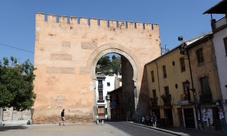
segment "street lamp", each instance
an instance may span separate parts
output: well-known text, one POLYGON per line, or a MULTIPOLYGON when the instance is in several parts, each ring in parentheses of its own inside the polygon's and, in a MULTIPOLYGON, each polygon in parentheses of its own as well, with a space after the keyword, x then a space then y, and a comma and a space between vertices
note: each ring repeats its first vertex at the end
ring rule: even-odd
POLYGON ((178 39, 178 41, 181 41, 182 43, 179 47, 180 53, 181 55, 185 55, 185 45, 186 47, 183 36, 179 36, 178 39))
POLYGON ((187 79, 185 82, 185 86, 188 87, 190 87, 190 83, 187 79))
MULTIPOLYGON (((189 89, 187 90, 190 90, 192 91, 194 96, 197 95, 195 93, 195 89, 194 88, 190 89, 188 88, 190 87, 190 83, 187 79, 185 82, 185 86, 189 89)), ((195 100, 195 99, 194 98, 194 100, 195 100)))

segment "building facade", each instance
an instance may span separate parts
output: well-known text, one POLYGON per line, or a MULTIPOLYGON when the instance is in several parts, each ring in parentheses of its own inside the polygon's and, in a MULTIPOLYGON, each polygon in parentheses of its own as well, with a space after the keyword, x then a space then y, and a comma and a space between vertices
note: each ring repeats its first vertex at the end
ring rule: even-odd
POLYGON ((108 93, 110 97, 110 101, 111 115, 111 120, 114 121, 119 121, 132 120, 132 114, 129 114, 131 113, 125 111, 124 108, 123 101, 124 103, 123 98, 122 87, 119 87, 112 91, 108 92, 108 93), (126 119, 124 115, 126 114, 126 119))
POLYGON ((221 124, 226 124, 227 122, 227 77, 227 52, 227 2, 226 0, 222 0, 222 1, 218 3, 203 13, 206 14, 211 14, 211 26, 213 34, 213 39, 214 49, 216 60, 218 72, 220 87, 222 100, 217 103, 223 108, 219 110, 221 111, 219 112, 224 112, 225 120, 224 117, 220 117, 220 118, 223 123, 221 124), (213 14, 216 14, 223 15, 223 17, 217 20, 212 17, 213 14))
POLYGON ((118 81, 120 76, 115 74, 111 76, 112 75, 105 75, 101 73, 97 73, 96 89, 96 93, 97 111, 97 119, 105 119, 109 120, 111 119, 110 104, 108 92, 112 91, 114 90, 116 85, 116 81, 118 81))
POLYGON ((223 117, 223 113, 219 112, 221 108, 222 107, 218 104, 221 102, 221 94, 218 75, 217 68, 216 59, 214 49, 214 45, 212 41, 213 39, 213 35, 211 32, 210 34, 206 34, 201 37, 195 42, 186 47, 187 53, 187 55, 190 61, 191 72, 192 76, 192 82, 190 88, 193 90, 195 98, 195 102, 197 114, 197 118, 200 129, 219 130, 220 130, 220 119, 222 115, 223 117))
POLYGON ((183 126, 187 128, 193 128, 202 129, 206 128, 215 130, 220 129, 219 120, 217 120, 218 116, 219 118, 218 105, 215 104, 221 100, 221 94, 219 86, 218 76, 217 71, 216 62, 212 40, 213 36, 210 32, 209 34, 204 34, 189 40, 185 41, 180 45, 163 55, 147 64, 146 67, 149 87, 150 107, 150 113, 155 112, 158 117, 160 126, 174 126, 176 127, 183 126), (207 113, 209 111, 209 118, 208 120, 207 113))
POLYGON ((177 127, 182 126, 195 127, 196 126, 194 113, 195 113, 194 105, 188 102, 193 101, 192 92, 188 91, 186 85, 186 80, 191 81, 189 62, 186 56, 181 54, 179 48, 181 45, 164 54, 160 57, 150 62, 145 66, 147 74, 150 103, 150 114, 154 111, 158 118, 158 126, 172 126, 177 127))

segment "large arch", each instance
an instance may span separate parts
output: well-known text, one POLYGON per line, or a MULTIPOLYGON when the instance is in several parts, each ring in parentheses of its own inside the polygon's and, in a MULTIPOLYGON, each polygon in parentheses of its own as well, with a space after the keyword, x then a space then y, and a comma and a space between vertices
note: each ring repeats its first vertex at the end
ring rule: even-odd
POLYGON ((147 111, 146 99, 139 100, 141 95, 147 95, 147 86, 146 77, 144 73, 144 65, 150 61, 160 56, 161 52, 160 45, 159 28, 157 24, 141 23, 118 21, 112 21, 102 20, 81 18, 71 17, 51 15, 46 16, 41 13, 36 13, 36 29, 35 46, 34 65, 37 69, 35 72, 36 78, 34 82, 35 86, 34 91, 37 95, 34 107, 34 113, 33 118, 35 123, 50 123, 55 122, 51 119, 59 115, 59 111, 65 108, 68 116, 69 122, 89 122, 93 121, 92 116, 93 111, 92 107, 96 104, 94 94, 95 82, 96 78, 95 73, 95 68, 98 61, 103 55, 110 53, 116 53, 122 55, 122 61, 129 67, 130 72, 127 76, 126 84, 130 80, 129 89, 125 88, 125 90, 130 90, 135 95, 130 97, 135 100, 135 109, 139 107, 140 108, 137 114, 143 114, 146 109, 147 111))
POLYGON ((110 53, 117 53, 121 55, 122 55, 128 59, 133 68, 133 79, 132 79, 135 83, 135 87, 139 87, 138 86, 136 83, 136 82, 138 79, 139 78, 138 75, 140 71, 140 67, 139 67, 135 64, 139 64, 139 61, 130 49, 128 49, 125 47, 119 44, 115 43, 108 43, 103 45, 102 45, 93 51, 90 56, 87 63, 87 66, 86 66, 91 74, 91 78, 92 80, 96 79, 95 70, 96 65, 99 59, 104 55, 110 53), (132 57, 133 56, 135 57, 132 57))
MULTIPOLYGON (((133 79, 132 77, 134 87, 133 94, 136 97, 134 98, 135 104, 134 103, 136 109, 138 103, 138 99, 137 97, 139 93, 140 89, 138 81, 140 81, 138 76, 140 69, 137 65, 138 63, 139 65, 139 61, 135 56, 131 50, 121 45, 116 43, 109 43, 102 45, 98 48, 92 52, 88 60, 89 60, 87 63, 87 68, 88 68, 90 72, 87 72, 91 74, 90 89, 94 91, 93 98, 93 108, 95 111, 97 102, 96 104, 95 98, 96 94, 95 93, 96 83, 95 85, 96 79, 96 73, 95 71, 97 63, 102 56, 109 53, 116 53, 125 57, 130 63, 132 67, 133 71, 133 79), (134 57, 134 58, 132 57, 133 55, 134 57)), ((95 114, 94 114, 93 115, 94 120, 96 116, 95 114)))

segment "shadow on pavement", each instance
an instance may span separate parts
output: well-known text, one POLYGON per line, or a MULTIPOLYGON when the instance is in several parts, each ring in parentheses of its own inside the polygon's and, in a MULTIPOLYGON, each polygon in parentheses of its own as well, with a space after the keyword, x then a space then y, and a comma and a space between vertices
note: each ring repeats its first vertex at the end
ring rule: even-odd
POLYGON ((0 132, 3 131, 13 130, 22 129, 27 129, 27 127, 23 126, 1 126, 0 128, 0 132))

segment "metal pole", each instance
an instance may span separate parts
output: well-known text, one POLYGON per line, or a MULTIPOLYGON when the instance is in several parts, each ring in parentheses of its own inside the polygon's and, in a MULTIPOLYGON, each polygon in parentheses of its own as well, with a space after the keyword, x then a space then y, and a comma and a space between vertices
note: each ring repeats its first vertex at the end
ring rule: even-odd
POLYGON ((3 108, 0 108, 0 123, 1 121, 0 125, 3 121, 3 108))
POLYGON ((199 129, 198 116, 198 107, 197 109, 198 105, 197 98, 196 99, 195 89, 191 90, 193 91, 194 101, 195 108, 196 112, 195 110, 196 114, 196 117, 197 129, 199 129))

